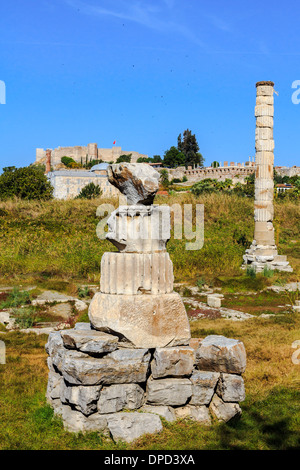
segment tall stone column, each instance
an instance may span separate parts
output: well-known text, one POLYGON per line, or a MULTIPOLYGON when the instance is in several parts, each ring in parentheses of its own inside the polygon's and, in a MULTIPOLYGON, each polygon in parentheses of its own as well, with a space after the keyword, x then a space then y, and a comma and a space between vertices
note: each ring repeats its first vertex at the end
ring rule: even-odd
POLYGON ((47 149, 46 152, 46 169, 45 173, 48 174, 51 170, 51 150, 47 149))
POLYGON ((274 164, 274 141, 273 134, 274 112, 274 83, 270 81, 263 81, 256 84, 257 91, 255 112, 256 122, 255 146, 256 152, 255 192, 254 213, 255 226, 254 233, 254 240, 250 248, 244 256, 244 264, 253 266, 258 271, 262 271, 266 265, 271 268, 286 271, 293 271, 285 256, 279 256, 275 242, 275 236, 273 223, 274 213, 274 178, 273 174, 274 164))

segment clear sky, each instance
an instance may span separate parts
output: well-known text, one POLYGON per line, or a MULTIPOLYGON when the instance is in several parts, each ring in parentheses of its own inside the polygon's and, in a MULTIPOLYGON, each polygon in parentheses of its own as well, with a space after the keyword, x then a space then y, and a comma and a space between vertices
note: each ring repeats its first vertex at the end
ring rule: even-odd
POLYGON ((255 123, 254 112, 257 81, 270 80, 275 81, 275 134, 275 165, 300 165, 299 131, 300 117, 300 105, 292 102, 293 82, 300 79, 299 0, 276 1, 264 0, 8 0, 0 3, 0 79, 6 88, 6 104, 0 104, 0 169, 7 165, 25 166, 35 161, 35 149, 79 145, 97 142, 99 147, 112 147, 114 141, 126 151, 134 150, 149 155, 162 154, 173 145, 177 145, 177 136, 189 127, 196 136, 207 166, 214 160, 242 162, 255 155, 255 123))

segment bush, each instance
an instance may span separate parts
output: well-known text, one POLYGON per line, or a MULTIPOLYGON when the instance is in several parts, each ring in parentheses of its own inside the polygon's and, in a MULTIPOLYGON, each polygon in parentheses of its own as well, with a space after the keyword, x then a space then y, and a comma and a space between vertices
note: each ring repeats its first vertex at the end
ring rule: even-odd
POLYGON ((83 199, 91 199, 96 198, 102 195, 102 191, 99 186, 94 184, 95 183, 90 183, 84 187, 76 198, 83 199))
POLYGON ((65 166, 70 167, 70 166, 72 163, 76 163, 74 159, 70 157, 65 156, 61 158, 61 164, 62 162, 65 166))
POLYGON ((12 167, 4 168, 3 173, 0 177, 0 199, 4 200, 16 197, 23 199, 33 199, 48 200, 53 197, 53 189, 49 181, 46 176, 40 168, 33 166, 18 168, 12 167))

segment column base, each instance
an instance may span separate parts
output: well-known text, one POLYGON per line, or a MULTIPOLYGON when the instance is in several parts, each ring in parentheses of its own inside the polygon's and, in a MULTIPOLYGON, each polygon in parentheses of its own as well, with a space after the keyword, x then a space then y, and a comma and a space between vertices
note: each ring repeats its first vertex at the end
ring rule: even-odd
POLYGON ((270 269, 275 270, 287 272, 294 272, 288 261, 286 256, 282 255, 278 255, 277 247, 274 245, 257 245, 255 241, 254 241, 249 249, 245 253, 243 257, 244 261, 241 269, 245 269, 250 266, 254 268, 258 272, 262 272, 266 267, 270 269))

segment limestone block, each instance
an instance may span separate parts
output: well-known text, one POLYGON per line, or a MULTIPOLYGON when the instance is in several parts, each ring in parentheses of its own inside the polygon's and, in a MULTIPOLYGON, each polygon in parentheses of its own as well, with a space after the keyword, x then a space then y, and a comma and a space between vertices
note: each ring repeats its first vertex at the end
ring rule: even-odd
POLYGON ((261 127, 263 128, 256 128, 255 135, 256 140, 273 140, 273 129, 271 128, 265 127, 267 128, 261 127))
POLYGON ((65 350, 60 332, 51 332, 48 337, 48 340, 45 346, 46 351, 49 356, 51 357, 52 363, 59 371, 61 368, 65 352, 65 350))
POLYGON ((190 328, 185 308, 179 294, 175 293, 160 295, 115 295, 96 293, 89 307, 89 318, 94 328, 98 330, 122 336, 130 345, 130 347, 141 348, 146 348, 169 347, 181 345, 188 345, 190 337, 190 328))
POLYGON ((151 370, 153 378, 160 378, 169 376, 174 377, 186 376, 191 374, 194 366, 195 358, 195 352, 192 348, 188 347, 173 347, 171 348, 157 348, 155 351, 152 363, 151 364, 151 370))
POLYGON ((88 322, 77 322, 74 327, 75 330, 85 330, 90 331, 91 329, 91 324, 88 322))
POLYGON ((60 398, 61 390, 63 379, 61 375, 53 370, 49 370, 47 387, 46 396, 48 400, 51 400, 55 399, 60 398))
POLYGON ((140 204, 151 205, 156 194, 159 188, 159 180, 160 176, 158 172, 148 164, 142 163, 123 163, 119 164, 108 165, 107 172, 109 182, 118 189, 123 194, 127 197, 128 204, 140 204))
POLYGON ((209 408, 206 406, 195 406, 187 405, 184 407, 180 407, 175 409, 176 418, 179 419, 184 419, 188 418, 201 423, 202 424, 206 425, 210 425, 211 423, 211 417, 209 412, 209 408))
POLYGON ((61 392, 60 397, 62 403, 72 405, 76 408, 75 409, 87 416, 97 411, 97 401, 99 398, 100 392, 102 385, 92 386, 79 386, 71 385, 64 381, 62 381, 61 392))
POLYGON ((124 409, 132 410, 140 408, 143 404, 144 398, 144 390, 137 384, 117 384, 104 387, 101 391, 100 396, 97 407, 98 407, 98 412, 103 414, 114 413, 120 411, 124 409))
POLYGON ((152 253, 158 251, 166 251, 166 244, 170 238, 170 206, 162 206, 154 205, 150 206, 138 205, 130 206, 121 206, 113 212, 111 214, 107 222, 108 228, 108 232, 106 238, 117 247, 119 251, 135 253, 152 253))
POLYGON ((270 105, 265 105, 257 105, 255 108, 255 117, 269 116, 272 117, 274 116, 274 107, 270 105))
POLYGON ((101 358, 97 358, 86 355, 84 357, 77 355, 80 353, 70 350, 65 353, 62 365, 61 371, 66 381, 75 385, 104 385, 122 383, 141 383, 146 381, 147 374, 149 366, 150 356, 147 349, 124 349, 114 351, 101 358))
POLYGON ((189 379, 181 378, 175 378, 155 379, 150 378, 147 382, 146 393, 146 404, 159 405, 180 406, 186 404, 187 400, 191 397, 192 391, 192 385, 189 379))
POLYGON ((80 412, 71 408, 71 407, 67 405, 63 405, 61 408, 59 413, 63 421, 64 428, 70 432, 76 432, 74 433, 83 432, 99 432, 104 431, 107 427, 107 416, 96 413, 91 414, 90 416, 86 416, 80 412))
MULTIPOLYGON (((262 164, 269 165, 273 165, 274 163, 274 152, 262 151, 260 152, 256 152, 255 161, 256 159, 256 165, 260 165, 262 164)), ((256 129, 259 130, 265 131, 270 130, 267 128, 259 128, 261 129, 256 129)), ((272 174, 272 178, 273 180, 273 176, 272 174)))
POLYGON ((219 397, 225 402, 241 402, 245 400, 245 392, 244 381, 242 377, 238 375, 234 374, 229 374, 221 373, 221 377, 218 383, 217 389, 216 391, 219 397))
POLYGON ((271 95, 261 95, 257 96, 256 101, 256 105, 274 105, 274 98, 273 94, 271 95))
POLYGON ((268 86, 258 86, 256 90, 257 90, 257 97, 264 96, 273 96, 274 92, 274 90, 272 86, 270 86, 266 85, 268 86))
POLYGON ((217 297, 213 295, 208 295, 207 298, 207 302, 208 306, 215 308, 220 308, 221 306, 221 298, 217 297))
POLYGON ((172 407, 163 405, 159 406, 148 405, 146 404, 141 407, 140 411, 148 413, 152 413, 157 414, 164 419, 169 422, 172 422, 176 420, 176 416, 175 411, 172 407))
POLYGON ((255 147, 257 152, 273 152, 275 147, 275 145, 274 140, 270 139, 268 140, 256 140, 256 142, 255 147))
POLYGON ((233 418, 241 415, 241 410, 240 406, 236 403, 226 403, 219 397, 215 394, 210 404, 209 409, 214 416, 220 421, 228 422, 229 421, 233 418))
POLYGON ((214 335, 206 337, 201 343, 196 353, 196 364, 198 370, 224 372, 226 373, 241 374, 246 370, 246 353, 244 345, 241 341, 224 337, 225 336, 214 335))
POLYGON ((101 274, 100 289, 102 293, 123 295, 124 294, 130 295, 145 294, 164 294, 173 292, 173 283, 174 279, 173 272, 173 265, 168 252, 150 253, 120 253, 112 252, 103 254, 101 261, 101 274))
POLYGON ((106 333, 93 330, 79 330, 72 329, 68 330, 63 330, 61 334, 64 346, 69 349, 76 349, 82 352, 90 354, 102 354, 111 352, 117 349, 118 347, 119 338, 115 336, 110 335, 106 333))
POLYGON ((260 116, 256 118, 256 127, 258 128, 262 128, 266 127, 269 128, 273 128, 274 124, 274 122, 273 117, 269 116, 260 116))
POLYGON ((160 432, 162 428, 161 418, 157 415, 152 413, 141 413, 137 412, 125 413, 120 412, 120 413, 108 415, 107 420, 109 430, 114 440, 117 441, 121 440, 130 443, 145 434, 154 434, 160 432))
POLYGON ((203 405, 207 405, 210 403, 220 376, 220 372, 201 371, 195 370, 190 378, 192 385, 192 397, 190 403, 192 405, 196 405, 198 406, 203 405))

